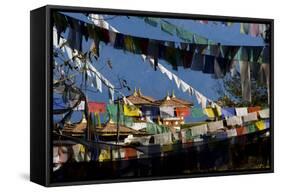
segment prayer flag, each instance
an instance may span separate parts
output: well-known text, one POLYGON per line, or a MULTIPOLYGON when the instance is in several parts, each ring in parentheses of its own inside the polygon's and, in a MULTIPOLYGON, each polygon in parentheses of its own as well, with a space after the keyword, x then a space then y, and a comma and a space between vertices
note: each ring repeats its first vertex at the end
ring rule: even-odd
POLYGON ((88 108, 89 112, 98 113, 105 113, 106 111, 106 104, 102 102, 88 102, 88 108))

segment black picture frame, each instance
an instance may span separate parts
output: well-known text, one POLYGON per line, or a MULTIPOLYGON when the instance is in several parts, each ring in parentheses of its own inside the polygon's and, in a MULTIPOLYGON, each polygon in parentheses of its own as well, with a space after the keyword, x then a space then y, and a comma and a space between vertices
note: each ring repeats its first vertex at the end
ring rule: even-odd
POLYGON ((30 11, 30 86, 30 162, 30 180, 41 185, 50 187, 57 186, 73 185, 120 182, 141 181, 149 181, 154 180, 202 177, 236 175, 246 174, 269 173, 274 173, 274 81, 274 19, 251 18, 207 15, 161 12, 153 12, 134 10, 107 9, 83 7, 74 7, 50 5, 49 5, 30 11), (270 168, 265 170, 237 171, 233 171, 209 173, 187 175, 135 178, 127 178, 117 179, 99 180, 77 181, 52 183, 51 181, 52 153, 51 143, 52 139, 51 129, 52 125, 52 71, 51 67, 52 57, 52 11, 90 12, 106 14, 142 16, 153 16, 175 18, 197 19, 206 20, 214 20, 242 22, 257 22, 269 24, 271 29, 270 34, 270 119, 271 155, 270 168))

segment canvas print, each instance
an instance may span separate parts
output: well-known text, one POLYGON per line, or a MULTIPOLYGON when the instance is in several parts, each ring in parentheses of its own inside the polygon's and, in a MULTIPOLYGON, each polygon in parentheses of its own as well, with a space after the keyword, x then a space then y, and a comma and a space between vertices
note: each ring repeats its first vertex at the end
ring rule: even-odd
POLYGON ((97 181, 102 180, 150 178, 202 175, 212 173, 230 173, 248 171, 267 170, 271 169, 271 142, 272 128, 270 122, 270 46, 271 31, 269 23, 244 22, 233 21, 159 17, 139 15, 106 14, 86 12, 52 11, 52 101, 51 160, 52 164, 51 182, 97 181))

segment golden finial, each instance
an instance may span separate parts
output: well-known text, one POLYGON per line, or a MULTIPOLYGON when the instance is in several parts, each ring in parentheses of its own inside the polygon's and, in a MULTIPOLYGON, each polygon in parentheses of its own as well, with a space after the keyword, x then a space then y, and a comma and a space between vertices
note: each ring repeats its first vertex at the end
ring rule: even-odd
POLYGON ((170 100, 169 91, 167 91, 167 97, 166 95, 165 100, 170 100))
POLYGON ((137 93, 137 89, 135 87, 134 91, 133 96, 137 96, 138 94, 137 93))
POLYGON ((139 87, 138 92, 138 96, 142 96, 141 89, 139 87))

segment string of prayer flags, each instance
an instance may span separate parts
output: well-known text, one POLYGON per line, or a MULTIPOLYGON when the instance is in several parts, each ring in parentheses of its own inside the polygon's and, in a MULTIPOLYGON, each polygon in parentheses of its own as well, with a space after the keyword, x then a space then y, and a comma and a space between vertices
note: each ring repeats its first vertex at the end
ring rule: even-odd
POLYGON ((97 102, 89 101, 88 104, 88 111, 94 113, 105 113, 106 111, 106 103, 102 102, 97 102))
POLYGON ((170 35, 174 35, 176 31, 176 35, 183 40, 187 42, 194 42, 194 38, 195 40, 195 42, 199 44, 207 44, 208 42, 207 38, 197 35, 189 31, 188 31, 181 27, 179 27, 163 19, 150 17, 146 17, 145 16, 144 21, 154 27, 158 27, 158 23, 160 23, 160 27, 162 31, 169 34, 170 35))
MULTIPOLYGON (((221 58, 222 56, 226 59, 232 60, 237 55, 238 59, 247 59, 247 61, 251 60, 253 54, 260 55, 259 51, 253 51, 256 50, 261 50, 254 46, 225 46, 213 45, 209 39, 193 34, 191 39, 193 43, 187 42, 185 47, 189 47, 189 50, 182 50, 175 46, 175 42, 170 41, 160 42, 159 40, 136 37, 114 32, 117 34, 113 36, 109 26, 105 21, 100 21, 98 26, 95 22, 95 25, 83 22, 68 16, 62 16, 66 17, 70 28, 74 29, 77 24, 79 27, 79 37, 76 38, 74 43, 70 43, 71 48, 80 50, 79 44, 81 35, 88 36, 94 39, 96 45, 102 41, 107 44, 112 41, 111 37, 115 37, 114 46, 116 48, 139 54, 143 54, 147 55, 149 46, 148 45, 149 42, 156 42, 156 46, 154 46, 153 51, 148 54, 153 54, 154 68, 156 70, 159 58, 166 60, 172 65, 173 70, 177 70, 179 66, 185 66, 185 69, 189 67, 193 70, 199 70, 205 73, 217 74, 221 75, 225 73, 220 73, 218 69, 222 66, 222 71, 226 71, 232 69, 229 67, 224 68, 224 65, 216 64, 217 58, 221 58), (202 54, 206 47, 211 50, 209 54, 216 54, 214 55, 202 54), (191 54, 192 56, 192 62, 185 62, 183 55, 188 55, 189 61, 191 61, 191 54), (219 48, 224 53, 217 55, 216 51, 211 51, 219 48), (182 54, 184 53, 190 53, 188 54, 182 54)), ((243 73, 241 73, 244 78, 242 78, 243 98, 246 100, 250 101, 251 99, 250 91, 247 91, 250 86, 249 82, 250 78, 249 73, 250 68, 248 63, 247 65, 241 64, 243 73)), ((149 23, 156 26, 158 25, 159 20, 164 23, 161 28, 172 35, 174 25, 161 19, 152 17, 145 20, 149 23)), ((206 102, 205 97, 199 97, 203 94, 195 94, 198 100, 204 109, 206 102)), ((269 49, 263 49, 263 55, 270 55, 265 53, 267 53, 269 49)), ((110 88, 110 93, 113 98, 113 88, 110 88)), ((71 33, 71 36, 77 36, 77 29, 75 33, 71 33)), ((178 87, 181 86, 180 82, 175 79, 178 87)), ((177 34, 181 31, 176 27, 177 34)), ((98 90, 101 91, 101 86, 98 86, 98 90)), ((262 60, 268 60, 269 56, 262 60)), ((95 53, 99 55, 98 50, 95 53)), ((101 83, 96 80, 95 83, 101 83)), ((63 14, 57 13, 58 16, 63 14)), ((96 46, 97 50, 99 45, 96 46)))
MULTIPOLYGON (((88 31, 80 31, 84 35, 90 35, 93 39, 98 39, 105 42, 106 44, 110 42, 112 45, 113 39, 115 39, 114 43, 114 47, 120 49, 124 49, 129 51, 136 52, 137 47, 141 48, 139 53, 146 54, 145 52, 146 48, 143 49, 142 46, 135 46, 138 44, 142 44, 142 42, 146 42, 152 40, 152 39, 143 38, 130 36, 115 32, 115 34, 109 26, 105 21, 99 21, 106 24, 101 25, 100 23, 95 23, 94 28, 93 25, 79 21, 78 23, 82 26, 88 26, 88 31), (127 46, 132 45, 134 46, 127 46)), ((192 43, 194 45, 199 46, 204 44, 209 45, 213 45, 210 47, 216 49, 221 46, 213 44, 212 41, 205 38, 192 33, 188 32, 181 28, 176 28, 177 33, 181 38, 186 40, 186 43, 192 43)), ((228 52, 223 54, 225 58, 232 59, 236 54, 235 50, 238 51, 241 46, 222 46, 228 49, 221 49, 228 52)), ((164 55, 160 58, 172 61, 168 53, 171 52, 176 53, 171 55, 177 55, 180 50, 174 46, 169 46, 164 46, 168 50, 171 48, 175 50, 166 51, 166 56, 164 55)), ((163 21, 162 28, 171 34, 173 30, 174 25, 166 21, 163 21)), ((253 53, 258 54, 258 52, 254 51, 257 47, 252 46, 248 46, 246 50, 253 53)), ((147 21, 151 21, 156 20, 156 25, 159 18, 149 18, 148 17, 147 21)), ((201 54, 204 49, 198 50, 197 53, 201 54)), ((69 17, 68 21, 69 20, 76 20, 76 19, 69 17)), ((167 43, 171 45, 170 41, 166 41, 167 43)), ((213 56, 217 57, 217 52, 213 56)), ((190 49, 189 52, 195 52, 190 49)), ((193 45, 191 44, 189 44, 189 47, 193 45)), ((62 15, 61 13, 57 15, 62 15)))
POLYGON ((173 78, 173 74, 162 65, 160 64, 158 64, 158 67, 161 73, 165 74, 169 79, 170 80, 174 79, 173 78))
MULTIPOLYGON (((190 95, 195 94, 197 101, 201 106, 202 108, 206 108, 207 102, 207 101, 211 103, 217 107, 220 107, 211 100, 207 98, 199 92, 193 88, 181 79, 178 76, 171 72, 162 65, 159 63, 158 62, 158 67, 160 72, 167 75, 167 76, 170 80, 174 80, 178 88, 182 90, 184 92, 188 92, 190 95)), ((219 111, 217 111, 220 117, 221 112, 219 111)), ((152 61, 154 60, 152 59, 151 59, 152 61)))
POLYGON ((195 94, 198 104, 200 104, 203 109, 206 108, 207 102, 207 98, 200 93, 196 91, 195 94))
POLYGON ((192 89, 190 85, 189 85, 183 81, 181 81, 180 86, 181 86, 181 90, 184 92, 188 92, 189 94, 190 96, 191 94, 191 89, 192 89))
MULTIPOLYGON (((146 54, 147 48, 143 48, 142 44, 149 41, 147 38, 143 38, 130 36, 115 32, 115 35, 111 35, 114 33, 111 29, 108 24, 106 25, 101 25, 88 27, 88 30, 94 30, 94 32, 88 32, 89 34, 93 33, 97 33, 99 35, 92 35, 96 39, 98 38, 106 43, 111 42, 112 44, 112 39, 110 40, 111 37, 116 40, 114 42, 114 47, 117 48, 127 50, 135 53, 146 54), (107 28, 100 29, 100 27, 105 27, 107 28)), ((198 35, 193 35, 193 37, 197 42, 197 50, 193 57, 195 58, 192 65, 187 64, 192 62, 184 62, 184 57, 181 55, 187 55, 190 61, 191 57, 194 53, 194 49, 189 49, 189 51, 184 51, 179 49, 174 46, 169 46, 173 44, 167 41, 168 46, 164 46, 159 43, 156 49, 160 47, 164 48, 166 51, 159 51, 158 56, 159 57, 155 57, 157 51, 155 51, 154 59, 155 63, 155 70, 158 58, 165 59, 173 65, 173 69, 177 70, 177 66, 183 66, 186 68, 190 67, 195 70, 197 70, 195 64, 204 63, 197 60, 203 58, 202 52, 206 46, 200 44, 204 39, 197 36, 198 35), (198 48, 202 45, 202 49, 198 48), (174 54, 168 54, 172 52, 174 54), (191 54, 185 54, 189 52, 191 54)), ((228 52, 221 54, 225 56, 229 59, 233 59, 234 55, 236 54, 235 51, 240 49, 240 46, 224 46, 224 48, 228 48, 223 50, 228 52)), ((225 65, 213 64, 213 59, 206 61, 211 61, 212 64, 203 66, 198 67, 198 70, 204 70, 205 72, 210 71, 212 72, 214 67, 214 72, 218 72, 217 68, 225 65)), ((251 47, 250 49, 247 47, 246 51, 255 52, 256 47, 251 47)), ((223 46, 213 45, 212 44, 211 48, 221 47, 223 46)), ((89 25, 91 24, 85 23, 80 21, 81 25, 89 25)), ((189 44, 188 47, 195 47, 191 44, 189 44)), ((209 46, 210 44, 211 40, 207 40, 209 46)), ((217 61, 217 55, 212 55, 215 56, 217 61)), ((101 22, 106 23, 105 20, 101 22)), ((73 21, 73 18, 69 19, 73 21)))

